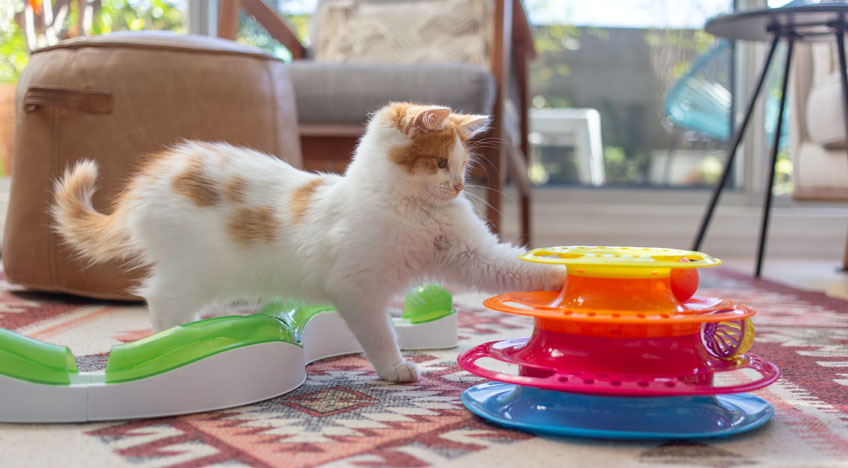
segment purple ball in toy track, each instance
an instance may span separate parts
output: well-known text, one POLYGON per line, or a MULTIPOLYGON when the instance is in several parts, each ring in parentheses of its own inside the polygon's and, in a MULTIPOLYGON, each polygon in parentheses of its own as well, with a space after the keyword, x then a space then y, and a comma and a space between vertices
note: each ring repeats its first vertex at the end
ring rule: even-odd
POLYGON ((753 329, 750 320, 738 320, 740 321, 716 322, 707 322, 702 327, 701 338, 702 342, 708 351, 716 357, 728 359, 744 353, 750 346, 753 336, 753 329))

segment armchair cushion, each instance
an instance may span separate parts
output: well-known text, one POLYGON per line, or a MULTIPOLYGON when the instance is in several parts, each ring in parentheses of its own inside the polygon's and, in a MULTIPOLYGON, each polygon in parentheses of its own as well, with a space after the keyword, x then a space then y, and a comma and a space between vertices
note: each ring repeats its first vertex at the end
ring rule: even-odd
POLYGON ((806 130, 811 141, 820 145, 829 150, 846 149, 846 139, 842 105, 842 93, 839 73, 833 73, 814 83, 810 90, 807 100, 806 115, 806 130))
POLYGON ((441 104, 465 113, 488 114, 492 112, 495 96, 495 83, 492 74, 480 67, 467 64, 373 64, 318 62, 305 60, 291 62, 290 73, 296 96, 299 123, 304 124, 362 124, 369 114, 377 110, 387 102, 400 100, 441 104))
POLYGON ((491 35, 492 4, 489 0, 321 0, 312 21, 313 55, 317 61, 375 63, 469 63, 485 67, 489 64, 489 42, 491 35))
POLYGON ((790 100, 791 155, 793 164, 793 197, 800 200, 848 200, 848 159, 846 155, 845 133, 842 106, 842 96, 836 48, 833 43, 799 43, 793 62, 793 75, 788 83, 791 87, 790 100))

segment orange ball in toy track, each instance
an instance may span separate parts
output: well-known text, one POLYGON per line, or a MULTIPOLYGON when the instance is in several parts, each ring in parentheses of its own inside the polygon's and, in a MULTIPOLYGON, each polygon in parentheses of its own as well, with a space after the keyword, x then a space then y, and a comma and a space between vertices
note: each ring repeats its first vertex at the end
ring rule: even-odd
MULTIPOLYGON (((670 270, 670 287, 673 294, 678 301, 683 302, 691 298, 695 293, 699 285, 699 275, 697 269, 693 268, 676 268, 670 270)), ((682 257, 681 262, 688 262, 688 259, 682 257)))

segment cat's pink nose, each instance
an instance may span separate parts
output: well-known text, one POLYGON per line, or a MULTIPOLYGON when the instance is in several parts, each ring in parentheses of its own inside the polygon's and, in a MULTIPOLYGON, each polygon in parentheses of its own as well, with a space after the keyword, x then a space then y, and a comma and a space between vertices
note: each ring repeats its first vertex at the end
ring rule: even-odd
POLYGON ((463 183, 457 183, 453 185, 453 186, 457 193, 462 191, 464 187, 463 183))

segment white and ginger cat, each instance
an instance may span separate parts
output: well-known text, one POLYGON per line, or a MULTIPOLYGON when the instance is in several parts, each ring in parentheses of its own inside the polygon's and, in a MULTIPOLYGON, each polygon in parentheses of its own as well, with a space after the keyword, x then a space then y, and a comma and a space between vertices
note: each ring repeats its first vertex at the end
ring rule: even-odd
POLYGON ((93 262, 121 259, 150 266, 149 275, 137 291, 147 302, 155 331, 196 320, 204 306, 241 299, 286 295, 307 301, 332 302, 352 330, 381 379, 393 382, 410 382, 418 379, 417 365, 402 358, 386 310, 391 298, 417 282, 433 279, 490 292, 560 288, 565 278, 563 269, 518 261, 521 249, 498 242, 461 192, 469 162, 468 141, 487 127, 486 116, 454 114, 445 108, 392 102, 372 117, 344 176, 303 172, 269 155, 220 143, 187 142, 153 157, 135 174, 107 216, 96 211, 91 202, 99 169, 93 161, 80 161, 56 183, 53 213, 59 233, 83 256, 93 262))

